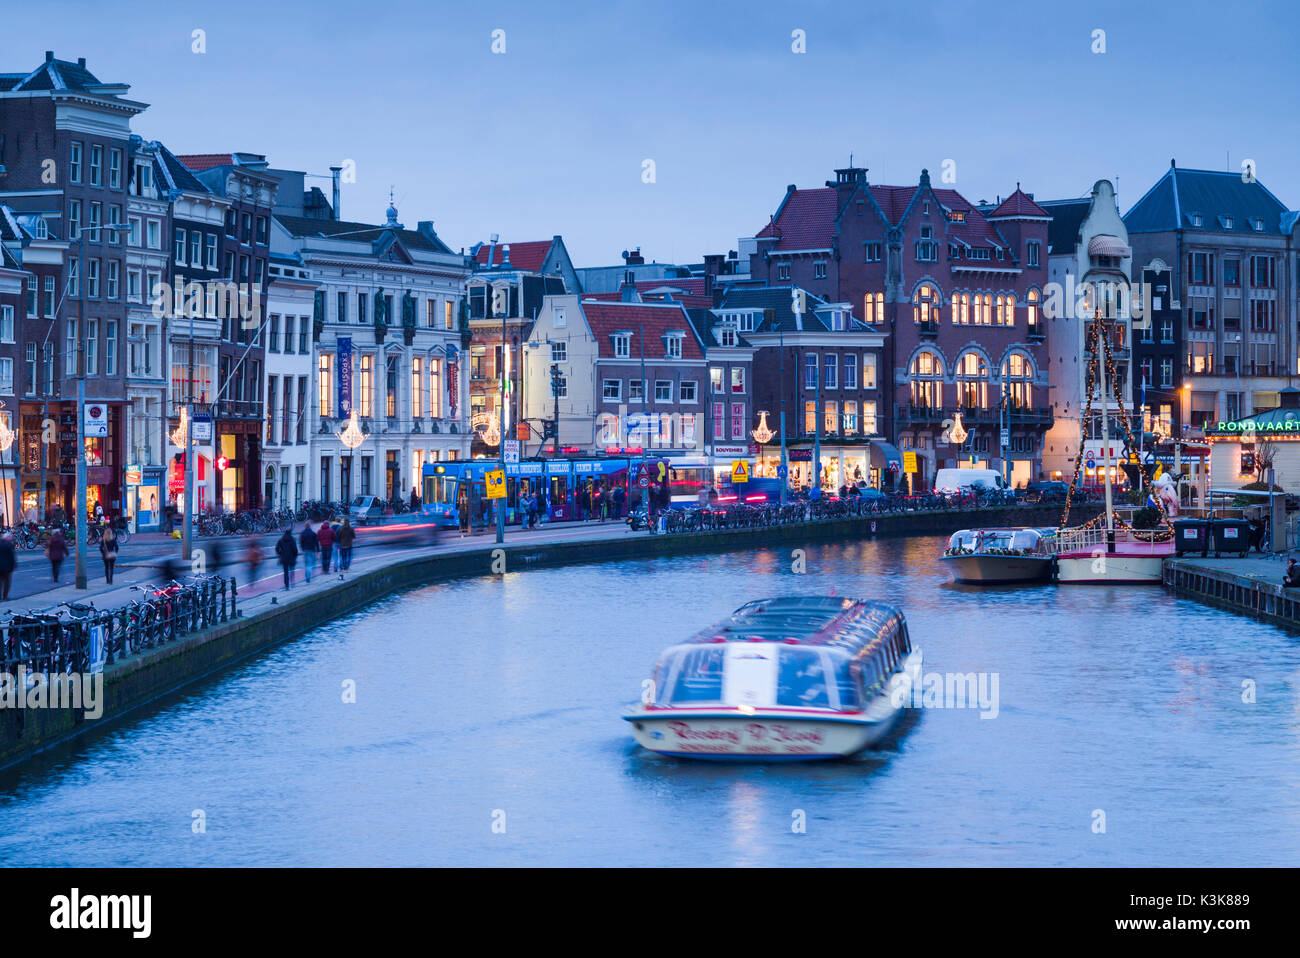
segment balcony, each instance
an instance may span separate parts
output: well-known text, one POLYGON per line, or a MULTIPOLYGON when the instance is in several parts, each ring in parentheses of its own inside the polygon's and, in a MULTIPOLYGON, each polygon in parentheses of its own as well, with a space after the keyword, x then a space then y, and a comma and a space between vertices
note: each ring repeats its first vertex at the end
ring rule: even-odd
POLYGON ((940 324, 935 321, 922 321, 915 324, 919 334, 923 336, 934 337, 938 336, 940 329, 940 324))
POLYGON ((907 404, 895 404, 895 419, 898 424, 940 424, 946 419, 951 417, 951 412, 947 411, 940 407, 936 407, 907 404))
POLYGON ((1054 409, 1050 407, 1009 407, 1010 420, 1011 424, 1022 424, 1041 425, 1049 427, 1054 424, 1054 409))

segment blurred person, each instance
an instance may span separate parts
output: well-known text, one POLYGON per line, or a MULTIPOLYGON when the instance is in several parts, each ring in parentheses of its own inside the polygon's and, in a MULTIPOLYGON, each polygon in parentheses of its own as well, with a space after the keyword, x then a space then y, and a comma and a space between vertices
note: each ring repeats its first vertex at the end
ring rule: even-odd
POLYGON ((298 547, 294 539, 291 526, 286 528, 282 536, 277 542, 275 549, 279 561, 283 568, 284 584, 284 590, 291 590, 293 569, 296 565, 298 553, 298 547))

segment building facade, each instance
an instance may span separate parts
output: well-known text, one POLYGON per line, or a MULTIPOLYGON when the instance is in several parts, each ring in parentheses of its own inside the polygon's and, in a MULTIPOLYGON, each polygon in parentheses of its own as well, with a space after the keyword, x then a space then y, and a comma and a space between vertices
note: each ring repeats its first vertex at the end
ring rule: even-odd
POLYGON ((419 488, 423 463, 469 457, 471 440, 463 352, 469 333, 464 317, 465 285, 471 270, 464 257, 451 251, 438 237, 431 221, 420 221, 416 230, 405 229, 391 205, 383 225, 282 215, 273 217, 272 246, 277 254, 296 260, 316 285, 310 330, 297 325, 295 350, 313 353, 313 379, 307 400, 310 453, 309 499, 344 502, 360 494, 388 499, 405 498, 419 488), (358 422, 355 433, 348 428, 354 413, 358 422))
POLYGON ((1182 387, 1171 417, 1183 425, 1182 438, 1200 439, 1207 422, 1235 421, 1278 406, 1281 391, 1296 382, 1297 367, 1297 216, 1252 176, 1227 172, 1181 169, 1171 162, 1170 168, 1124 217, 1134 253, 1134 269, 1165 266, 1171 269, 1170 299, 1180 318, 1182 387))
POLYGON ((1047 213, 1018 187, 1005 201, 976 207, 955 190, 934 188, 925 170, 914 187, 870 185, 864 168, 845 168, 823 188, 799 190, 792 185, 768 225, 756 235, 750 278, 769 286, 796 285, 828 303, 847 303, 884 336, 884 377, 889 400, 881 411, 881 432, 892 443, 917 453, 916 485, 928 487, 937 468, 963 462, 1003 469, 1014 485, 1039 477, 1042 470, 1042 436, 1051 425, 1045 328, 1040 311, 1047 274, 1047 213), (960 445, 946 441, 959 414, 967 437, 960 445))

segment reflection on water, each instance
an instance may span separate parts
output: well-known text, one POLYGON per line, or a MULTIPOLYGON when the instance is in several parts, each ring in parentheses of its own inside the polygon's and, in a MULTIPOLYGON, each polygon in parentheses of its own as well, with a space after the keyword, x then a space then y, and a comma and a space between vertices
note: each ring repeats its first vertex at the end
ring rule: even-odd
POLYGON ((791 550, 613 563, 438 585, 384 600, 143 713, 134 720, 0 779, 0 861, 11 864, 310 865, 524 864, 745 865, 854 864, 1290 864, 1300 852, 1299 641, 1280 630, 1147 588, 972 587, 951 585, 936 558, 944 542, 938 538, 806 546, 806 574, 793 574, 791 550), (999 716, 982 720, 977 709, 934 709, 912 714, 880 748, 843 762, 763 766, 692 763, 654 756, 635 747, 620 717, 661 649, 756 597, 787 592, 860 594, 901 604, 928 670, 999 675, 999 716), (1092 833, 1094 811, 1105 811, 1107 832, 1092 833), (192 832, 194 811, 203 810, 207 831, 192 832), (355 681, 356 704, 344 704, 342 689, 355 681))

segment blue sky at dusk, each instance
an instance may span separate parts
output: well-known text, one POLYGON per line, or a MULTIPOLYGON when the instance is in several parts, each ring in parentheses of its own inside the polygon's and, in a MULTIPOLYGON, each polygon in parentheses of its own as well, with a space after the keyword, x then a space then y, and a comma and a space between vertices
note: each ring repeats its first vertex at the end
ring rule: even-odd
POLYGON ((19 72, 37 67, 47 49, 70 61, 82 56, 100 80, 130 82, 130 96, 152 104, 133 129, 180 152, 264 152, 275 166, 326 174, 331 164, 354 160, 358 182, 343 187, 343 218, 380 222, 392 185, 404 223, 430 218, 454 249, 499 233, 505 242, 564 236, 577 265, 613 265, 622 249, 639 245, 647 259, 686 262, 730 248, 765 224, 789 183, 818 187, 853 155, 876 183, 914 183, 923 166, 937 179, 945 160, 955 161, 956 188, 972 201, 1008 194, 1018 182, 1040 199, 1082 195, 1098 177, 1116 178, 1125 212, 1177 157, 1180 166, 1221 169, 1253 157, 1261 181, 1292 209, 1300 206, 1300 172, 1293 163, 1300 133, 1293 57, 1300 11, 1294 4, 999 3, 676 3, 521 4, 298 2, 72 3, 8 4, 3 16, 0 71, 19 72), (205 29, 207 53, 191 53, 192 30, 205 29), (806 30, 807 53, 790 51, 795 29, 806 30), (506 53, 491 53, 494 29, 505 30, 506 53), (642 183, 643 160, 655 161, 656 183, 642 183), (1095 29, 1105 30, 1106 53, 1091 52, 1095 29))

